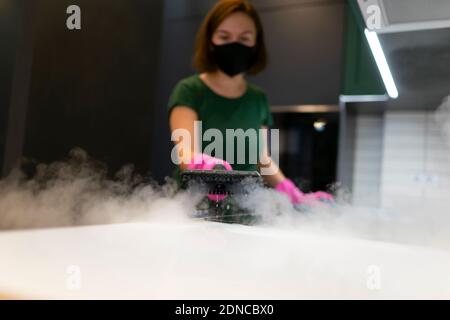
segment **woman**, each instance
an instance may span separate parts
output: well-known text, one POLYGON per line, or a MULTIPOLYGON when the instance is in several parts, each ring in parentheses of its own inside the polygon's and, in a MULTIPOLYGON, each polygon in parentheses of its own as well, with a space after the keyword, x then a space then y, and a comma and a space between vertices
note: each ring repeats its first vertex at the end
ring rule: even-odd
MULTIPOLYGON (((202 129, 218 129, 225 138, 223 143, 225 150, 227 145, 226 134, 227 129, 260 130, 272 126, 272 118, 266 96, 262 90, 246 81, 245 74, 257 74, 265 68, 267 63, 267 56, 262 25, 258 14, 254 7, 247 0, 220 0, 206 17, 197 36, 196 49, 194 63, 199 73, 180 81, 173 91, 169 101, 170 125, 172 132, 184 129, 194 141, 196 134, 195 125, 196 121, 201 121, 202 129)), ((212 157, 216 154, 204 154, 194 149, 195 141, 189 142, 190 148, 185 148, 181 151, 184 160, 180 163, 180 169, 211 169, 219 163, 229 169, 254 171, 264 169, 271 174, 262 175, 266 184, 287 195, 293 204, 299 204, 318 199, 332 199, 331 195, 321 192, 310 194, 304 194, 287 178, 270 158, 267 151, 267 142, 263 141, 263 151, 245 144, 248 152, 243 162, 223 157, 212 157), (249 155, 256 152, 258 155, 256 163, 249 162, 249 155)), ((201 145, 203 151, 206 145, 204 140, 201 145)))

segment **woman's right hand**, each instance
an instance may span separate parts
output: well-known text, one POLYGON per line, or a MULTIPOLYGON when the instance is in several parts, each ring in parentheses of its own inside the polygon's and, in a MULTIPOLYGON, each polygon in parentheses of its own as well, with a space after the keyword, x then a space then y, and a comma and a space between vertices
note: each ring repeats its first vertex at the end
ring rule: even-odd
POLYGON ((206 154, 197 154, 192 157, 191 161, 187 166, 188 170, 212 170, 217 166, 222 166, 228 171, 232 170, 232 167, 227 161, 220 159, 212 157, 206 154))
MULTIPOLYGON (((191 163, 187 165, 188 170, 213 170, 217 166, 223 166, 227 171, 231 171, 232 167, 227 161, 212 157, 206 154, 197 154, 191 159, 191 163)), ((225 200, 227 196, 223 195, 209 194, 208 197, 211 201, 219 202, 225 200)))

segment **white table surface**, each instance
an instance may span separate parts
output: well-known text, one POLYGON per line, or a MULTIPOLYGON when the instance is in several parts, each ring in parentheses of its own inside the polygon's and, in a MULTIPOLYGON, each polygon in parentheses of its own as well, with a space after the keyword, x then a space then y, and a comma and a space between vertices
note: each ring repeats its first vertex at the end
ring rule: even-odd
POLYGON ((150 223, 111 225, 60 229, 0 232, 0 297, 11 297, 41 299, 258 299, 349 298, 450 298, 450 251, 379 242, 257 227, 249 227, 201 222, 179 224, 150 223))

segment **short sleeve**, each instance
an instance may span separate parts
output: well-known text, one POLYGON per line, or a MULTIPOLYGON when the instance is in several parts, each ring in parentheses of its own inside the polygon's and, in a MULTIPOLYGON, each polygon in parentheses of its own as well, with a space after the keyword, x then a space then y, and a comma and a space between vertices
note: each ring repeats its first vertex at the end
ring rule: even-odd
POLYGON ((269 127, 273 126, 273 118, 269 102, 267 98, 266 94, 263 94, 263 114, 262 125, 265 126, 269 127))
POLYGON ((186 81, 181 81, 176 85, 171 94, 168 103, 168 107, 169 115, 174 107, 179 106, 186 106, 192 108, 194 111, 198 112, 197 108, 199 107, 199 96, 194 87, 189 85, 186 81))

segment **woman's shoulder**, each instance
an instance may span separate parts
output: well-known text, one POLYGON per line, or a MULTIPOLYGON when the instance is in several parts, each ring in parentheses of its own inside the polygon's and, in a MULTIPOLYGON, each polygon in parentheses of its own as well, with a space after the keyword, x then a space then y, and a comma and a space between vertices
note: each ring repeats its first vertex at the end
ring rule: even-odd
POLYGON ((267 99, 267 96, 265 90, 258 86, 252 83, 248 82, 248 89, 251 94, 258 97, 263 99, 267 99))
POLYGON ((193 90, 201 90, 203 87, 201 80, 198 74, 194 74, 194 75, 189 76, 180 80, 177 84, 176 86, 177 88, 181 88, 193 90))
POLYGON ((201 104, 201 100, 204 94, 201 81, 198 75, 193 75, 183 79, 178 82, 172 91, 169 99, 168 108, 171 109, 176 106, 182 105, 183 106, 188 106, 196 110, 199 106, 201 104))

